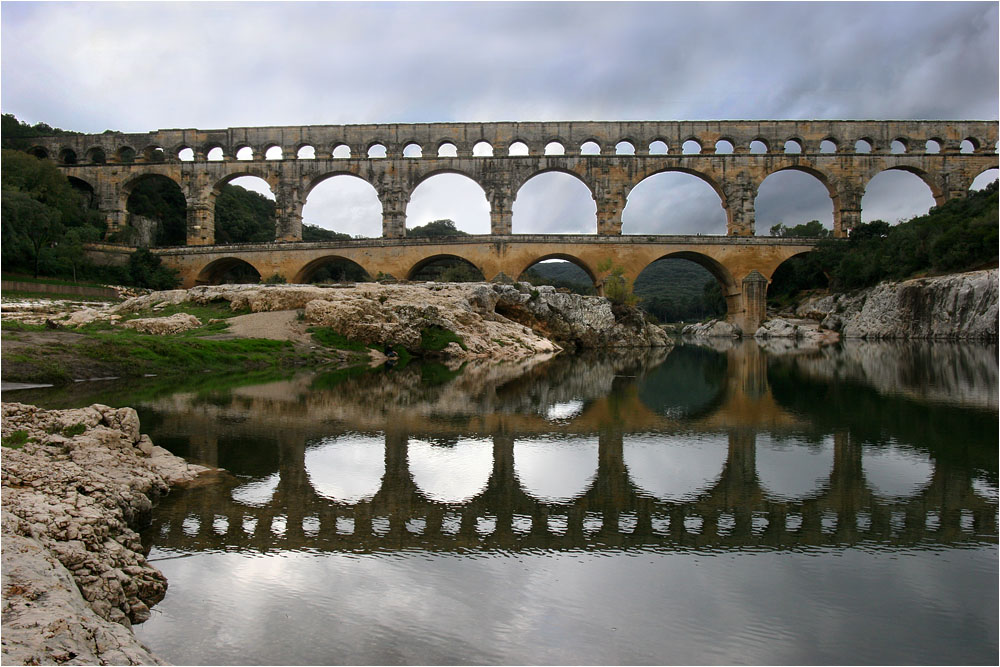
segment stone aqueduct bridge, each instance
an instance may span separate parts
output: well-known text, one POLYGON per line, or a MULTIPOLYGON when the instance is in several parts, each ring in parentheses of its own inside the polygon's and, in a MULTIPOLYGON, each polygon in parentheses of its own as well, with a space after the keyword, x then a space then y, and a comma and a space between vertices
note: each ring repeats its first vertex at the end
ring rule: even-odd
POLYGON ((707 266, 725 288, 731 320, 753 326, 758 305, 743 288, 744 279, 767 282, 780 262, 810 249, 809 244, 754 237, 754 201, 761 183, 772 173, 791 169, 812 174, 827 188, 833 204, 835 236, 843 236, 861 220, 861 198, 870 179, 886 169, 913 172, 928 185, 937 204, 965 195, 976 176, 997 165, 998 123, 985 121, 713 121, 709 122, 611 122, 455 123, 235 128, 219 130, 173 129, 140 134, 69 135, 37 139, 30 153, 56 159, 64 173, 90 187, 112 233, 128 224, 127 200, 137 184, 155 175, 176 181, 187 201, 187 247, 159 251, 167 265, 179 269, 185 286, 214 281, 236 262, 249 262, 264 278, 278 272, 292 281, 305 281, 316 267, 336 256, 355 261, 372 275, 383 273, 406 279, 432 258, 451 255, 471 261, 489 281, 503 274, 516 279, 525 268, 544 258, 561 258, 576 262, 600 285, 597 264, 611 254, 633 280, 648 263, 667 256, 682 256, 707 266), (727 237, 622 237, 622 215, 630 190, 647 177, 672 170, 701 178, 716 191, 727 217, 727 237), (491 207, 491 235, 444 243, 406 240, 406 207, 416 186, 441 172, 465 175, 481 186, 491 207), (288 245, 301 240, 302 208, 311 190, 325 179, 346 173, 373 185, 383 210, 383 238, 336 244, 288 245), (589 188, 597 209, 597 234, 584 237, 529 237, 512 234, 512 207, 519 188, 533 176, 552 171, 573 175, 589 188), (214 246, 214 201, 222 184, 244 175, 265 179, 276 197, 276 243, 259 246, 214 246), (235 159, 249 148, 253 159, 235 159), (509 155, 515 144, 522 144, 521 154, 509 155), (618 154, 625 141, 631 154, 618 154))

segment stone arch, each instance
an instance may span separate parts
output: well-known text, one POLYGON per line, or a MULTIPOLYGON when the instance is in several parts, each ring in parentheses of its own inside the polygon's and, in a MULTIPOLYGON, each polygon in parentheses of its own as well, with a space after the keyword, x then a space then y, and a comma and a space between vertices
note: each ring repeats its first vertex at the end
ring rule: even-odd
POLYGON ((259 269, 251 263, 241 258, 233 257, 224 257, 214 260, 202 268, 195 279, 195 285, 215 285, 222 284, 226 277, 241 271, 245 272, 247 276, 251 276, 250 270, 257 274, 257 283, 263 275, 259 269))
MULTIPOLYGON (((626 226, 631 227, 635 226, 630 218, 635 217, 636 209, 642 207, 641 200, 646 199, 655 203, 657 199, 657 193, 645 194, 645 190, 654 186, 658 176, 665 174, 682 174, 696 178, 700 182, 707 184, 718 200, 722 216, 720 220, 722 224, 719 234, 725 234, 730 221, 728 215, 726 198, 721 186, 712 176, 703 172, 691 169, 672 166, 654 171, 646 175, 632 187, 626 200, 626 204, 622 212, 622 234, 679 233, 675 231, 667 231, 652 232, 648 229, 638 229, 626 231, 626 226)), ((706 232, 700 230, 689 233, 716 233, 711 231, 706 232)))
MULTIPOLYGON (((756 227, 755 231, 756 235, 768 235, 768 221, 765 217, 767 213, 766 207, 759 209, 758 202, 761 195, 761 190, 772 176, 783 173, 794 172, 808 175, 816 179, 825 190, 831 201, 832 212, 829 226, 824 223, 824 227, 833 230, 837 229, 841 204, 835 184, 831 180, 829 175, 821 170, 809 164, 787 164, 767 173, 758 186, 754 202, 756 227), (760 215, 763 211, 764 216, 760 215)), ((777 220, 776 222, 786 223, 790 226, 807 222, 809 220, 793 221, 777 220)), ((765 201, 769 194, 765 192, 765 201)), ((824 222, 821 218, 817 217, 820 221, 824 222)), ((819 205, 818 201, 814 204, 819 205)))
POLYGON ((73 149, 69 148, 62 148, 59 153, 59 162, 63 164, 71 164, 69 165, 77 164, 77 154, 73 149))
POLYGON ((565 253, 549 253, 526 260, 517 272, 516 278, 519 280, 522 275, 534 266, 544 261, 556 259, 569 262, 576 266, 585 272, 595 287, 598 283, 596 275, 596 267, 591 267, 583 260, 573 255, 565 253))
POLYGON ((160 145, 152 144, 142 149, 141 153, 143 161, 149 163, 161 163, 167 161, 167 155, 164 149, 160 145))
POLYGON ((771 152, 771 148, 769 143, 766 138, 760 137, 756 137, 749 142, 748 147, 748 152, 751 154, 767 154, 771 152))
POLYGON ((252 145, 245 143, 239 143, 234 146, 233 155, 238 161, 252 161, 257 159, 257 152, 252 145), (248 153, 243 152, 248 150, 248 153))
POLYGON ((215 142, 210 142, 203 145, 200 150, 201 154, 205 155, 207 161, 223 161, 227 157, 225 148, 221 143, 215 142), (219 153, 214 153, 217 149, 219 153))
POLYGON ((295 159, 316 159, 316 147, 312 144, 307 142, 303 142, 296 145, 294 152, 295 159))
POLYGON ((115 158, 118 163, 131 163, 135 162, 136 152, 131 146, 126 145, 119 147, 115 153, 115 158))
MULTIPOLYGON (((557 166, 552 166, 532 172, 512 188, 514 195, 511 211, 512 230, 515 222, 520 222, 520 218, 528 217, 522 210, 519 214, 513 209, 519 205, 519 198, 522 208, 525 200, 521 197, 525 187, 533 180, 540 176, 544 176, 548 174, 561 174, 570 176, 584 186, 590 198, 588 205, 593 204, 593 231, 575 233, 597 233, 597 200, 595 196, 593 187, 580 174, 568 169, 557 166)), ((529 199, 541 196, 532 192, 529 187, 529 199)), ((570 195, 575 198, 579 195, 570 195)), ((546 198, 547 202, 553 200, 546 198)), ((552 232, 556 233, 567 233, 565 232, 552 232)), ((545 193, 547 198, 549 193, 545 193)))
POLYGON ((681 143, 681 154, 686 155, 700 155, 705 153, 705 147, 701 139, 692 135, 684 139, 681 143))
POLYGON ((358 268, 370 279, 372 276, 370 269, 364 266, 355 260, 342 255, 332 254, 317 258, 309 262, 300 269, 295 275, 292 282, 296 284, 309 284, 318 271, 329 265, 339 261, 346 262, 358 268))
POLYGON ((424 157, 423 152, 423 148, 419 142, 414 140, 406 140, 400 143, 403 147, 401 153, 402 157, 415 159, 424 157))
POLYGON ((861 221, 866 223, 876 219, 881 219, 892 223, 927 213, 918 200, 922 197, 922 192, 930 195, 928 209, 933 206, 943 204, 946 200, 946 194, 943 187, 932 175, 914 166, 901 165, 883 169, 871 174, 864 182, 863 194, 860 200, 861 210, 861 221), (895 210, 890 211, 890 206, 882 202, 894 198, 895 210), (923 191, 918 187, 911 187, 910 183, 922 183, 928 189, 923 191), (915 176, 916 180, 901 177, 902 173, 915 176))
POLYGON ((366 158, 373 159, 382 159, 388 156, 388 150, 386 144, 383 142, 378 140, 374 140, 368 143, 364 153, 366 158))
POLYGON ((354 236, 367 235, 373 238, 381 237, 383 233, 383 215, 384 207, 382 195, 372 183, 362 176, 348 169, 343 169, 320 174, 306 183, 301 193, 303 224, 316 224, 324 226, 320 221, 310 221, 307 217, 315 213, 314 209, 323 206, 322 199, 327 198, 339 200, 346 196, 354 209, 341 211, 340 207, 341 201, 337 202, 338 210, 343 214, 332 221, 336 231, 354 236), (316 191, 318 187, 326 182, 341 177, 352 177, 340 181, 351 183, 348 187, 317 196, 316 191), (359 212, 358 207, 365 209, 359 212))
POLYGON ((458 145, 453 141, 446 139, 439 142, 435 148, 433 157, 458 157, 458 145), (441 151, 445 151, 444 155, 441 151), (454 153, 453 155, 449 153, 454 153))
POLYGON ((93 209, 97 209, 97 199, 96 194, 97 190, 93 183, 85 178, 67 175, 67 179, 72 187, 85 198, 87 207, 93 209))
POLYGON ((105 164, 107 160, 105 152, 103 148, 94 146, 87 150, 86 155, 86 162, 94 164, 105 164))
POLYGON ((991 167, 984 170, 977 175, 970 186, 970 190, 980 190, 997 181, 1000 170, 996 167, 991 167))
POLYGON ((531 155, 531 149, 529 144, 526 140, 516 137, 511 139, 507 146, 507 156, 527 156, 531 155), (523 155, 521 148, 523 145, 523 155), (516 150, 518 152, 512 152, 516 150))
POLYGON ((582 155, 600 155, 603 149, 599 140, 594 137, 589 137, 581 141, 575 153, 582 155))
POLYGON ((651 140, 647 148, 648 155, 664 155, 669 154, 669 144, 665 138, 657 136, 651 140))
POLYGON ((566 148, 565 144, 562 140, 555 138, 556 139, 551 139, 545 142, 544 154, 546 155, 561 156, 566 154, 566 148))
POLYGON ((473 157, 493 157, 495 152, 493 145, 489 141, 481 140, 474 144, 473 149, 473 157))
POLYGON ((614 150, 614 155, 635 155, 637 142, 633 138, 627 137, 622 137, 615 143, 614 150))
POLYGON ((457 260, 471 266, 483 276, 485 281, 485 273, 481 267, 469 259, 460 255, 449 253, 439 253, 424 258, 413 264, 406 274, 406 280, 414 280, 414 276, 418 275, 423 268, 442 260, 457 260))
POLYGON ((727 319, 742 311, 741 294, 742 286, 725 266, 714 258, 696 251, 674 251, 654 258, 644 265, 640 266, 635 275, 639 275, 648 267, 655 262, 664 259, 682 259, 690 261, 708 270, 720 284, 726 301, 727 319))
POLYGON ((45 147, 41 146, 33 146, 27 150, 28 153, 39 159, 49 159, 49 152, 45 147))
POLYGON ((473 175, 456 168, 443 168, 429 171, 421 176, 408 195, 406 209, 406 225, 410 228, 445 218, 451 219, 461 231, 473 234, 490 234, 490 205, 485 189, 473 175), (461 181, 456 183, 454 178, 441 180, 451 180, 457 187, 453 188, 443 210, 441 202, 436 204, 434 210, 441 211, 444 215, 434 214, 430 216, 422 216, 420 220, 415 219, 420 215, 420 207, 427 205, 421 201, 424 193, 417 191, 437 188, 431 181, 441 176, 448 177, 459 177, 461 181), (457 219, 458 215, 450 215, 456 211, 463 213, 473 207, 479 207, 480 211, 464 215, 462 220, 457 219), (479 191, 475 194, 471 193, 470 184, 479 191), (414 203, 414 194, 418 200, 414 203))
MULTIPOLYGON (((119 210, 127 212, 128 216, 129 226, 135 228, 135 220, 130 216, 138 214, 142 218, 141 211, 135 211, 138 202, 131 205, 132 196, 140 185, 154 181, 166 181, 174 186, 175 191, 161 191, 157 194, 165 201, 180 196, 176 207, 172 206, 158 209, 156 218, 164 225, 158 229, 157 236, 161 232, 167 236, 160 239, 163 245, 183 245, 187 235, 187 218, 190 213, 193 200, 182 184, 167 174, 156 172, 144 172, 135 175, 123 182, 119 190, 119 210), (182 203, 184 210, 179 210, 182 203)), ((149 245, 155 245, 156 239, 150 236, 145 239, 149 245)), ((152 235, 152 231, 148 230, 131 233, 140 234, 140 238, 147 233, 152 235)))

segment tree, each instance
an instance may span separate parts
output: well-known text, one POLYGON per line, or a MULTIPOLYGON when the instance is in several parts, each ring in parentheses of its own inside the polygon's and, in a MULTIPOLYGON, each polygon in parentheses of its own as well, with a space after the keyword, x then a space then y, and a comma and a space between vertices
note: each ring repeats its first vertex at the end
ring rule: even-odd
POLYGON ((25 193, 16 191, 4 191, 2 198, 2 223, 11 236, 19 237, 23 242, 18 245, 29 250, 34 277, 39 277, 39 264, 42 254, 64 233, 64 226, 60 223, 59 211, 43 204, 25 193))
POLYGON ((139 248, 130 256, 128 265, 129 275, 133 285, 156 290, 174 289, 179 281, 176 271, 163 266, 160 257, 152 254, 147 248, 139 248))
POLYGON ((817 220, 813 220, 808 222, 791 227, 787 227, 781 223, 776 224, 770 228, 770 236, 798 238, 826 238, 832 236, 831 231, 823 227, 821 223, 817 220))
POLYGON ((456 228, 455 224, 452 220, 446 219, 439 219, 426 224, 407 230, 407 237, 433 237, 456 236, 469 236, 469 234, 456 228))
POLYGON ((602 273, 607 273, 604 283, 605 296, 614 304, 633 306, 637 304, 640 299, 633 293, 633 287, 624 276, 624 267, 614 264, 612 258, 607 258, 597 265, 597 270, 602 273))

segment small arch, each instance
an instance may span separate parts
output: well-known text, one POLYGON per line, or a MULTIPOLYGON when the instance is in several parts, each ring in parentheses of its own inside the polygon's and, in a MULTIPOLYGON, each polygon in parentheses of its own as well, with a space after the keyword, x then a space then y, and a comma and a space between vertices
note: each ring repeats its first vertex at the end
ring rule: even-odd
POLYGON ((307 478, 317 495, 335 502, 352 505, 373 499, 381 488, 386 471, 385 435, 360 436, 356 433, 345 436, 334 436, 307 443, 304 458, 304 465, 307 478))
POLYGON ((379 159, 387 157, 387 150, 384 144, 375 142, 369 146, 367 152, 367 157, 370 159, 379 159))
POLYGON ((970 137, 963 140, 960 145, 960 153, 965 154, 969 154, 973 153, 977 151, 979 147, 978 141, 975 139, 970 137))
POLYGON ((838 146, 836 141, 830 138, 828 138, 821 141, 820 146, 820 153, 827 154, 833 154, 838 152, 838 146))
POLYGON ((467 503, 486 489, 494 465, 492 440, 484 438, 460 438, 442 443, 432 440, 410 440, 407 445, 407 456, 408 466, 413 482, 423 496, 437 503, 467 503))
POLYGON ((940 154, 942 147, 942 141, 937 138, 933 138, 927 140, 925 144, 925 154, 940 154))
POLYGON ((721 139, 715 143, 715 154, 730 154, 734 153, 735 148, 733 142, 727 139, 721 139))
POLYGON ((478 141, 473 147, 473 157, 494 157, 494 148, 489 142, 483 141, 478 141))
POLYGON ((508 156, 526 156, 530 155, 530 150, 526 143, 519 141, 514 141, 508 148, 508 156))
POLYGON ((250 263, 240 258, 234 257, 225 257, 213 261, 204 267, 199 273, 195 281, 197 285, 244 284, 255 284, 260 282, 261 276, 260 271, 250 263))
POLYGON ((311 145, 306 144, 299 147, 296 154, 296 159, 316 159, 315 147, 311 145))
POLYGON ((749 145, 749 154, 765 154, 769 152, 769 146, 764 140, 760 139, 756 139, 751 141, 749 145))
POLYGON ((481 269, 465 258, 451 254, 441 254, 428 257, 417 262, 410 270, 407 275, 407 280, 416 281, 455 282, 481 282, 485 280, 481 269))
MULTIPOLYGON (((707 492, 718 483, 726 464, 728 449, 728 438, 723 434, 713 434, 697 438, 687 438, 676 436, 632 436, 624 438, 622 454, 629 480, 645 494, 666 502, 690 502, 707 492)), ((662 409, 666 414, 672 416, 675 405, 662 409)), ((662 374, 662 366, 652 372, 658 375, 662 374)), ((683 399, 688 397, 683 395, 677 397, 683 399)))
POLYGON ((457 147, 454 143, 448 142, 444 142, 438 146, 437 157, 450 157, 448 158, 458 157, 457 147))
POLYGON ((165 151, 160 146, 150 146, 142 151, 143 160, 150 163, 161 163, 165 161, 166 157, 165 151))
POLYGON ((668 146, 666 142, 658 139, 659 140, 655 140, 649 144, 649 155, 664 155, 668 154, 668 146))
POLYGON ((588 140, 580 146, 580 155, 601 155, 601 147, 597 142, 592 140, 588 140))
POLYGON ((420 145, 415 143, 408 143, 404 148, 402 154, 403 158, 422 158, 422 149, 420 145))
POLYGON ((567 503, 583 495, 593 484, 598 472, 598 459, 599 447, 598 438, 593 436, 562 436, 557 438, 548 437, 518 438, 513 446, 514 470, 516 477, 525 493, 538 500, 547 503, 567 503))
POLYGON ((627 140, 622 140, 616 144, 615 149, 615 155, 635 155, 635 149, 634 145, 631 141, 627 140))
POLYGON ((119 148, 116 154, 117 161, 120 163, 134 163, 136 154, 134 149, 128 146, 124 146, 119 148))
POLYGON ((63 164, 68 164, 70 165, 77 164, 77 156, 75 151, 69 148, 65 148, 60 151, 59 156, 59 162, 63 164))
POLYGON ((235 155, 237 160, 242 161, 252 161, 254 158, 254 152, 251 146, 243 145, 245 146, 238 147, 235 155))
POLYGON ((99 147, 93 147, 87 151, 86 158, 89 163, 96 164, 106 164, 106 155, 104 150, 99 147))
POLYGON ((49 155, 48 151, 44 147, 38 146, 30 148, 27 152, 35 157, 39 159, 48 159, 49 155))
POLYGON ((177 157, 180 161, 185 162, 192 162, 195 158, 193 149, 189 147, 181 147, 177 153, 177 157))
POLYGON ((803 151, 801 140, 794 138, 787 140, 784 145, 784 152, 787 154, 801 154, 803 151))
POLYGON ((333 158, 340 159, 346 159, 351 157, 351 151, 350 147, 346 144, 337 144, 334 148, 331 154, 333 158))
POLYGON ((544 152, 545 155, 565 155, 565 148, 563 144, 557 141, 553 141, 548 143, 545 147, 544 152))
POLYGON ((873 149, 873 145, 870 139, 864 138, 856 140, 854 149, 856 153, 863 154, 867 154, 871 153, 873 149))
POLYGON ((206 161, 225 161, 225 156, 223 148, 220 146, 212 146, 206 153, 206 161))
POLYGON ((283 160, 283 151, 281 147, 277 145, 271 145, 265 149, 264 160, 283 160))
POLYGON ((310 284, 356 282, 371 282, 371 276, 360 264, 348 258, 338 255, 327 255, 311 261, 301 268, 292 281, 296 284, 310 284))
POLYGON ((890 152, 893 154, 904 154, 908 152, 907 144, 904 140, 900 139, 894 139, 890 144, 890 152))

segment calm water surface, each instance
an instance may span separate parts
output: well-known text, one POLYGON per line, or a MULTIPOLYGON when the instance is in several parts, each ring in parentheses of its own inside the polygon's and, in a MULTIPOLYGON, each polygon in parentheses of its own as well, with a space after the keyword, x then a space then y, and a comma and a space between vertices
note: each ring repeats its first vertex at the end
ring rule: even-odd
POLYGON ((195 462, 225 468, 218 480, 162 498, 144 538, 151 560, 169 577, 170 590, 136 634, 158 654, 175 664, 996 664, 998 659, 997 444, 997 346, 853 343, 820 350, 724 343, 598 356, 539 359, 519 364, 405 367, 361 373, 227 379, 207 376, 181 387, 145 382, 76 385, 72 390, 4 391, 4 398, 59 408, 96 402, 135 406, 154 441, 195 462))

